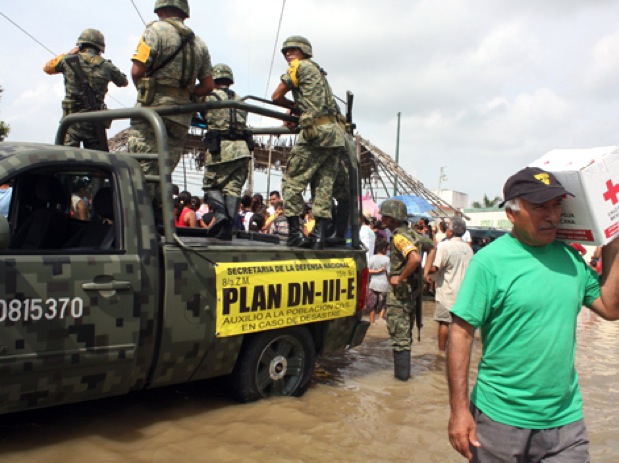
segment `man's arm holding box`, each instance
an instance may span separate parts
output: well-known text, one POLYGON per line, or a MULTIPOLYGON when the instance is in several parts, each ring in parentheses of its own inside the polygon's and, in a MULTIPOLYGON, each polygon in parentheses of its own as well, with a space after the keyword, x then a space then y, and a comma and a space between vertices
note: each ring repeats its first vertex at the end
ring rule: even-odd
POLYGON ((619 318, 619 239, 614 239, 612 242, 602 247, 602 267, 603 269, 601 277, 601 294, 599 298, 594 301, 590 308, 596 313, 606 320, 618 320, 619 318))

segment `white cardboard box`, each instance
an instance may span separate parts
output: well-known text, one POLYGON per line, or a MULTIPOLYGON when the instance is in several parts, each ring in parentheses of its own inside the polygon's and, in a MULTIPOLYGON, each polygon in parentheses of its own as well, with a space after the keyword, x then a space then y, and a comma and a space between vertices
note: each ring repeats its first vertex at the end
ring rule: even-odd
POLYGON ((567 191, 571 192, 575 197, 567 196, 563 203, 563 212, 557 238, 565 241, 578 242, 589 245, 603 245, 608 243, 619 235, 619 146, 609 146, 587 149, 562 149, 552 150, 529 165, 539 167, 554 174, 567 191))

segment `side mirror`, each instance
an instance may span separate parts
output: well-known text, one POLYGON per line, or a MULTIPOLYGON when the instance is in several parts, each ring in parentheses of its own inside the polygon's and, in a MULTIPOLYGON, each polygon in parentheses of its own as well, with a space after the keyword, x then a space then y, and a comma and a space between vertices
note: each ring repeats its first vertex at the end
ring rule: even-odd
POLYGON ((9 222, 8 222, 7 218, 0 214, 0 250, 4 250, 9 247, 11 235, 9 222))

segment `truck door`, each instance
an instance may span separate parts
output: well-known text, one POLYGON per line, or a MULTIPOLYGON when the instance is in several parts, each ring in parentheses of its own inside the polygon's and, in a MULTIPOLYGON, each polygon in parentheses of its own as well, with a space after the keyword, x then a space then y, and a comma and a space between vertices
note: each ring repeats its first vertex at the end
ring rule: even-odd
POLYGON ((22 171, 9 180, 13 190, 8 220, 12 231, 8 249, 0 251, 0 392, 0 412, 92 399, 128 392, 134 383, 133 372, 140 331, 140 312, 134 296, 140 280, 140 262, 137 255, 126 252, 121 224, 122 211, 117 180, 110 170, 74 163, 22 171))

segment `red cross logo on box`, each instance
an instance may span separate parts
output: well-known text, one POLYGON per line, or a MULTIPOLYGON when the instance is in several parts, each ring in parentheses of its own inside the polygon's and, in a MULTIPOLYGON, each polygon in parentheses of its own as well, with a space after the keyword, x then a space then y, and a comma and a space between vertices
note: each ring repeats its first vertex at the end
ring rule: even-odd
POLYGON ((606 185, 608 189, 603 195, 605 201, 611 201, 613 206, 619 202, 618 196, 619 192, 619 184, 613 184, 612 180, 607 180, 606 185))

